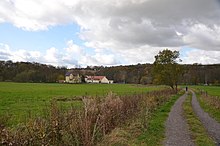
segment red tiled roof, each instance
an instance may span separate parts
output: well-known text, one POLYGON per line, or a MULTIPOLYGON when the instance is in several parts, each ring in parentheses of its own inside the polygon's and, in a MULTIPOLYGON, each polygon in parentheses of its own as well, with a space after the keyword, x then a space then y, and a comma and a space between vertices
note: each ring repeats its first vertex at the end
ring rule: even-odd
POLYGON ((87 79, 90 80, 101 80, 106 76, 87 76, 87 79))

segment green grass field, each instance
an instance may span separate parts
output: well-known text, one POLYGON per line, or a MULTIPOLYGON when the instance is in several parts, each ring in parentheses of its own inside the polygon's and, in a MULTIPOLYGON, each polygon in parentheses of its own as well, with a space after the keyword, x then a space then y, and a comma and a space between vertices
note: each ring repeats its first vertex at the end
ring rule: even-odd
POLYGON ((220 86, 191 86, 191 88, 194 88, 197 93, 198 100, 200 104, 200 105, 203 109, 206 112, 217 121, 220 122, 220 107, 219 109, 220 101, 220 86), (201 95, 201 94, 200 90, 208 92, 206 93, 208 93, 209 96, 205 96, 204 92, 203 93, 203 95, 201 95), (199 91, 198 89, 199 89, 200 89, 199 91))
MULTIPOLYGON (((70 98, 76 96, 81 96, 86 95, 97 96, 95 95, 101 96, 106 94, 111 91, 117 94, 127 94, 147 92, 154 90, 161 89, 161 87, 149 86, 134 85, 122 84, 55 84, 33 83, 20 83, 0 82, 0 115, 9 115, 11 118, 10 124, 18 123, 31 116, 42 116, 45 112, 45 110, 49 107, 51 99, 56 98, 62 98, 60 97, 70 98)), ((70 104, 76 106, 81 102, 75 102, 70 104)))
POLYGON ((208 92, 209 95, 215 96, 219 96, 220 98, 220 86, 191 86, 191 88, 200 89, 201 89, 208 92))

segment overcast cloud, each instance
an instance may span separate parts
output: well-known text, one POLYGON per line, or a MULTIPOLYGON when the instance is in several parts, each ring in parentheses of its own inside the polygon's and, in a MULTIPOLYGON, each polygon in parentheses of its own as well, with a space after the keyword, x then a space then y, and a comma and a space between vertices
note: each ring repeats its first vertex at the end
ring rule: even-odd
MULTIPOLYGON (((34 31, 45 30, 57 25, 64 25, 70 23, 77 23, 80 27, 80 31, 79 36, 84 42, 85 47, 89 47, 95 49, 95 54, 92 56, 86 52, 84 48, 76 45, 71 41, 67 43, 66 47, 62 53, 58 52, 56 48, 48 48, 45 54, 36 51, 30 52, 21 51, 16 53, 31 57, 22 59, 27 60, 42 59, 46 62, 53 62, 53 64, 60 64, 64 63, 68 64, 109 65, 119 64, 124 60, 127 64, 153 62, 154 58, 158 51, 167 48, 180 50, 184 47, 193 48, 190 52, 187 52, 183 59, 184 63, 192 63, 197 62, 206 64, 209 63, 220 63, 220 0, 105 0, 75 0, 73 1, 67 0, 0 0, 0 23, 11 23, 17 27, 27 31, 34 31), (215 56, 211 55, 215 52, 215 56), (76 57, 73 58, 74 53, 76 57)), ((7 46, 7 51, 0 49, 0 59, 10 58, 15 53, 11 53, 7 46)))

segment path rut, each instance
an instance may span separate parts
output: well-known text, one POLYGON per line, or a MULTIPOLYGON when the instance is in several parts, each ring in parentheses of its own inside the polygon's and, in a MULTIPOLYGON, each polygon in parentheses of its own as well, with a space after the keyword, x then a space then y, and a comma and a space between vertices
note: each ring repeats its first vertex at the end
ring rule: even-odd
POLYGON ((210 117, 208 113, 204 112, 202 108, 200 106, 197 100, 195 93, 192 91, 191 91, 193 95, 192 98, 192 106, 194 111, 206 129, 210 136, 214 138, 217 144, 218 145, 220 146, 220 123, 217 122, 217 121, 210 117))
POLYGON ((193 146, 195 145, 192 140, 191 140, 188 126, 183 114, 183 109, 182 105, 185 100, 187 96, 187 94, 185 94, 182 96, 176 101, 169 114, 169 116, 166 122, 166 138, 164 142, 164 145, 167 146, 193 146))

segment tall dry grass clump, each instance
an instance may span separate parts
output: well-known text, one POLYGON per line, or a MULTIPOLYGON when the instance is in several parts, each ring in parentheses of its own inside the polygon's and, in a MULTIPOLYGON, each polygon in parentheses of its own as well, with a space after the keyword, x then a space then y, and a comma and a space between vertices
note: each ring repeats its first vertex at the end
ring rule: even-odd
POLYGON ((162 91, 156 91, 143 94, 139 94, 119 96, 110 92, 105 98, 101 98, 85 96, 79 99, 83 102, 83 106, 80 110, 72 107, 69 111, 64 111, 59 108, 55 99, 51 101, 51 105, 49 113, 47 118, 43 118, 31 119, 26 123, 22 125, 19 125, 15 128, 9 128, 5 126, 5 123, 0 123, 0 145, 42 145, 40 146, 58 145, 91 146, 96 144, 105 135, 111 132, 115 128, 123 124, 130 119, 139 113, 143 113, 143 118, 142 122, 144 126, 142 127, 146 127, 148 117, 148 113, 153 111, 159 106, 168 100, 173 92, 169 90, 164 90, 162 91))
POLYGON ((219 109, 220 111, 220 98, 217 96, 212 96, 207 93, 207 91, 201 90, 199 90, 200 93, 202 98, 204 101, 204 102, 213 107, 216 109, 219 109))

